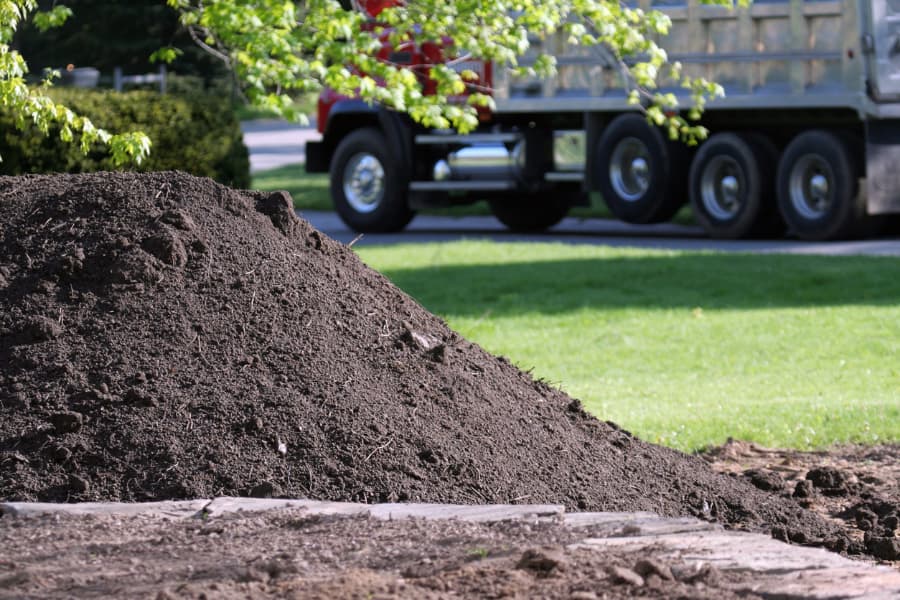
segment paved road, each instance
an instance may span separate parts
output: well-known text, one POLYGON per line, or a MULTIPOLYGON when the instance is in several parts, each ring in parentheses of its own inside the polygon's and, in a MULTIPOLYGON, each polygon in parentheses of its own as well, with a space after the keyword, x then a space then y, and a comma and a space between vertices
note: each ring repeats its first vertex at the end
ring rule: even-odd
POLYGON ((836 255, 900 256, 900 239, 882 239, 847 242, 814 243, 789 240, 751 240, 724 241, 708 239, 699 228, 669 224, 633 226, 613 220, 568 218, 545 234, 531 235, 510 233, 492 217, 451 217, 417 216, 401 234, 366 234, 361 236, 347 228, 333 212, 301 211, 301 215, 320 231, 344 243, 354 242, 355 246, 461 240, 466 239, 487 239, 497 241, 532 241, 680 250, 702 250, 734 252, 836 255))
POLYGON ((305 143, 309 140, 319 139, 320 136, 314 127, 297 125, 275 120, 261 120, 241 123, 244 140, 250 151, 251 173, 262 171, 291 164, 305 163, 305 143))
MULTIPOLYGON (((757 241, 727 241, 709 240, 699 228, 668 224, 647 226, 634 226, 611 220, 569 218, 543 235, 523 235, 510 233, 492 217, 451 217, 417 216, 404 232, 397 234, 367 234, 354 243, 361 245, 408 243, 470 239, 489 239, 499 241, 548 241, 572 244, 588 244, 683 250, 708 250, 732 252, 807 254, 900 256, 900 237, 850 242, 808 243, 789 240, 757 241)), ((251 172, 305 162, 305 141, 320 137, 314 128, 288 124, 280 121, 255 121, 242 124, 246 144, 250 150, 251 172)), ((317 228, 337 240, 348 243, 357 238, 357 234, 346 227, 335 214, 324 212, 306 212, 302 215, 317 228)))

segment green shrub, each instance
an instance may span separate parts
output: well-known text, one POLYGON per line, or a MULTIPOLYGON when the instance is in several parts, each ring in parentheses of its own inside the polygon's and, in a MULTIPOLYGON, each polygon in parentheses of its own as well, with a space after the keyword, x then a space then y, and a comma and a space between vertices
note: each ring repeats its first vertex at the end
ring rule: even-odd
MULTIPOLYGON (((150 157, 142 165, 132 168, 139 171, 181 170, 195 175, 209 177, 235 188, 248 188, 250 184, 248 151, 243 142, 240 126, 226 98, 204 94, 185 96, 144 91, 120 92, 57 88, 50 91, 50 96, 90 119, 97 126, 115 132, 142 130, 151 138, 153 144, 150 157)), ((88 172, 114 169, 111 160, 100 147, 94 148, 85 156, 76 145, 62 143, 56 130, 46 137, 33 126, 22 132, 15 128, 13 115, 0 113, 0 173, 8 175, 56 172, 88 172)))

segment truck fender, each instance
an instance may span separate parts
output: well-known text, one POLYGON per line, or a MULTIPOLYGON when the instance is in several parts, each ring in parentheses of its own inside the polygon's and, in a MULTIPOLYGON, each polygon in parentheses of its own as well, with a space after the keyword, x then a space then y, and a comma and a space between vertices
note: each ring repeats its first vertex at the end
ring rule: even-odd
POLYGON ((412 157, 412 129, 399 114, 379 106, 372 105, 358 99, 345 99, 337 102, 330 109, 322 141, 308 143, 307 148, 307 172, 327 172, 334 152, 342 139, 351 132, 363 127, 378 127, 384 134, 392 157, 402 165, 407 178, 411 175, 412 157))

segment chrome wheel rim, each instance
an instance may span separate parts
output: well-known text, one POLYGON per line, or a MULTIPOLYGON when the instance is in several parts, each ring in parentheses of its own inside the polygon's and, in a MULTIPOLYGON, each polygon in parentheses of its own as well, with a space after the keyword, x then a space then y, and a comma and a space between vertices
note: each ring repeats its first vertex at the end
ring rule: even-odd
POLYGON ((746 184, 744 174, 737 161, 730 157, 720 156, 712 159, 703 171, 700 186, 701 203, 705 211, 716 220, 723 221, 730 220, 737 216, 744 204, 746 184))
POLYGON ((637 138, 629 137, 621 140, 614 149, 611 158, 609 168, 611 185, 616 194, 625 201, 633 202, 641 199, 649 189, 651 181, 650 154, 646 144, 637 138))
POLYGON ((385 172, 382 163, 373 155, 369 153, 358 153, 351 157, 344 171, 343 182, 343 191, 348 204, 356 211, 360 213, 370 213, 376 210, 384 198, 385 180, 385 172))
POLYGON ((834 173, 828 162, 820 156, 815 154, 809 154, 801 157, 794 165, 791 171, 789 187, 790 203, 795 212, 807 220, 814 220, 822 218, 826 215, 833 205, 834 173))

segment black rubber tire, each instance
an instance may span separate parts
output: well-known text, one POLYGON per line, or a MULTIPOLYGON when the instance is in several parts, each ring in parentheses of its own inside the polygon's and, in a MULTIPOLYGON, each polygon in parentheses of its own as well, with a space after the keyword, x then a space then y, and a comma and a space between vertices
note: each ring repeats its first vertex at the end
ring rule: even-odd
POLYGON ((692 162, 689 178, 689 193, 692 211, 696 220, 711 237, 721 239, 739 239, 783 234, 784 228, 774 199, 775 175, 778 151, 768 139, 760 135, 723 132, 713 135, 701 145, 692 162), (734 208, 717 203, 713 197, 717 190, 711 188, 714 170, 724 169, 737 180, 739 187, 739 197, 734 208))
POLYGON ((533 233, 543 231, 559 223, 566 215, 573 204, 574 194, 560 190, 549 190, 537 193, 510 194, 492 198, 487 201, 493 215, 504 225, 512 231, 533 233))
POLYGON ((818 241, 857 237, 867 230, 869 221, 866 214, 865 200, 859 189, 859 163, 846 137, 825 130, 810 130, 800 134, 789 143, 779 161, 776 192, 779 209, 792 234, 803 240, 818 241), (827 206, 817 211, 812 208, 804 209, 801 180, 802 168, 811 160, 822 167, 822 174, 828 182, 826 196, 827 206))
POLYGON ((626 114, 617 117, 606 127, 600 136, 595 149, 593 167, 597 184, 604 201, 612 214, 625 222, 637 224, 655 223, 668 221, 686 203, 686 189, 688 146, 668 141, 658 127, 651 126, 642 115, 626 114), (623 186, 615 181, 615 177, 612 173, 617 148, 630 140, 638 140, 647 150, 648 181, 645 190, 636 192, 631 198, 622 193, 623 186))
POLYGON ((397 159, 393 157, 383 134, 376 128, 363 128, 351 132, 338 145, 331 160, 330 173, 330 191, 335 210, 343 221, 352 229, 359 232, 393 232, 402 230, 416 214, 407 205, 408 178, 406 174, 408 170, 402 168, 397 159), (344 176, 348 168, 352 168, 352 161, 360 155, 369 156, 377 160, 383 172, 383 193, 369 206, 364 206, 359 202, 354 203, 347 195, 344 188, 344 176))

